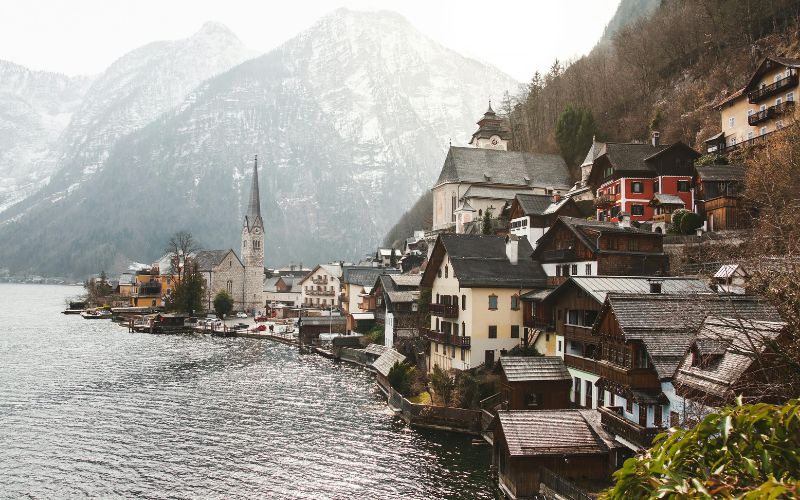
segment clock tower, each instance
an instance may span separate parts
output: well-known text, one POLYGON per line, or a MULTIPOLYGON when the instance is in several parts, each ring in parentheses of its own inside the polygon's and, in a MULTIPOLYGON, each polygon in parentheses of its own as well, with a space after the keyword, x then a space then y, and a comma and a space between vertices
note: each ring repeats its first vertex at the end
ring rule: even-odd
POLYGON ((249 204, 244 219, 242 231, 242 240, 241 255, 245 270, 244 277, 244 309, 254 313, 264 309, 263 296, 264 262, 264 227, 261 215, 258 175, 257 155, 255 156, 249 204))
POLYGON ((508 143, 511 139, 511 131, 507 125, 506 121, 495 113, 491 107, 490 101, 488 109, 484 115, 477 123, 479 127, 470 140, 469 144, 477 148, 492 149, 506 151, 508 148, 508 143))

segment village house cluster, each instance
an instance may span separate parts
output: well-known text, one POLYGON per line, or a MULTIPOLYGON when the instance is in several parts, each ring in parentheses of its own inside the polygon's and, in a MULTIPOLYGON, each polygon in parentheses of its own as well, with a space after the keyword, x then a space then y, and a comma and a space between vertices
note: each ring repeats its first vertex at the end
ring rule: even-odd
MULTIPOLYGON (((733 231, 747 227, 750 219, 741 198, 745 167, 727 164, 695 165, 701 154, 683 143, 663 144, 657 131, 645 142, 618 143, 593 141, 580 168, 580 180, 574 183, 567 165, 559 155, 510 151, 511 130, 489 105, 467 147, 450 146, 433 189, 432 230, 417 231, 398 248, 380 248, 357 264, 339 261, 304 268, 302 264, 274 270, 264 269, 264 228, 260 208, 257 162, 254 166, 250 202, 244 218, 240 254, 231 249, 198 251, 190 255, 206 282, 206 308, 220 289, 234 297, 235 310, 275 318, 298 318, 304 340, 339 337, 352 356, 373 369, 390 405, 414 423, 422 419, 388 382, 391 367, 414 359, 424 371, 490 369, 500 377, 502 389, 479 409, 443 408, 438 427, 461 423, 493 444, 493 464, 501 491, 509 498, 530 497, 566 478, 588 487, 605 485, 624 459, 651 445, 654 437, 668 427, 688 425, 739 395, 755 402, 761 395, 747 392, 755 355, 768 364, 772 346, 785 340, 785 326, 774 307, 762 298, 747 293, 748 270, 733 262, 720 267, 713 276, 672 276, 665 244, 679 210, 698 215, 693 234, 733 231), (377 332, 383 335, 382 346, 354 340, 377 332)), ((755 143, 794 119, 800 60, 769 56, 760 64, 745 87, 719 103, 722 132, 706 141, 706 153, 722 154, 755 143)), ((118 289, 133 307, 161 307, 174 289, 176 256, 167 254, 148 268, 121 276, 118 289)))

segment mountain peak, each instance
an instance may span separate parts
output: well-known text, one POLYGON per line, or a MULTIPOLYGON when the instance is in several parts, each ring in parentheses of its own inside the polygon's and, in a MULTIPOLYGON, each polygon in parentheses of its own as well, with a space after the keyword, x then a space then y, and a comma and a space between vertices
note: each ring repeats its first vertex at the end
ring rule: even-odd
POLYGON ((191 37, 195 38, 199 37, 216 36, 222 35, 227 37, 238 38, 233 31, 224 24, 216 21, 206 21, 196 33, 191 37))

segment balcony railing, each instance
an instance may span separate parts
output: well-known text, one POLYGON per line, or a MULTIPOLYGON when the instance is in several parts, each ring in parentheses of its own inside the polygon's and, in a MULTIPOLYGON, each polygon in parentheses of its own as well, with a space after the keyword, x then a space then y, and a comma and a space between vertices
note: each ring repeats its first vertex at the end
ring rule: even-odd
POLYGON ((335 292, 334 290, 308 290, 307 292, 306 290, 306 295, 315 296, 332 296, 336 293, 335 292))
POLYGON ((615 407, 598 407, 601 417, 601 424, 607 431, 616 435, 642 448, 651 448, 653 440, 664 429, 653 427, 645 427, 629 420, 623 415, 623 408, 614 406, 615 407))
POLYGON ((138 286, 134 295, 139 296, 161 296, 161 284, 155 285, 142 285, 138 286))
POLYGON ((571 261, 576 260, 576 254, 574 249, 560 249, 556 250, 548 250, 543 253, 543 260, 552 262, 553 261, 571 261))
POLYGON ((471 337, 467 336, 451 335, 443 332, 439 332, 428 329, 422 329, 423 335, 430 340, 442 344, 451 345, 459 347, 470 348, 471 344, 471 337))
POLYGON ((758 112, 748 116, 748 124, 753 126, 770 119, 794 111, 794 101, 785 101, 767 108, 758 112))
POLYGON ((616 203, 615 199, 608 195, 602 195, 594 198, 594 204, 595 208, 602 209, 610 208, 616 203))
POLYGON ((753 104, 783 91, 784 90, 798 85, 798 74, 795 73, 769 85, 759 88, 748 93, 748 99, 749 103, 753 104))
POLYGON ((371 311, 375 310, 375 308, 373 304, 368 302, 362 302, 358 304, 359 309, 363 311, 371 311))
POLYGON ((458 311, 458 307, 454 305, 450 305, 440 304, 435 303, 430 305, 430 310, 431 314, 437 316, 445 318, 457 318, 459 313, 458 311))
POLYGON ((312 279, 312 283, 320 285, 323 285, 328 283, 328 281, 327 277, 313 277, 312 279))
POLYGON ((597 375, 617 384, 628 386, 633 389, 648 390, 659 390, 661 387, 658 377, 654 370, 642 368, 624 368, 604 360, 598 360, 565 354, 564 359, 566 365, 581 370, 597 375))

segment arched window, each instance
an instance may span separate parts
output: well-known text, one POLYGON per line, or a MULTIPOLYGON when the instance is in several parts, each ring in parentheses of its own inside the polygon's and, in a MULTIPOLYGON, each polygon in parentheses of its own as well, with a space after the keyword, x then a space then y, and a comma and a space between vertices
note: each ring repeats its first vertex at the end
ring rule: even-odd
POLYGON ((226 284, 226 287, 228 294, 232 294, 233 284, 232 280, 228 280, 226 284))
POLYGON ((449 277, 449 269, 447 265, 446 265, 444 269, 444 277, 447 278, 449 277))

